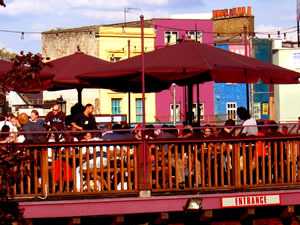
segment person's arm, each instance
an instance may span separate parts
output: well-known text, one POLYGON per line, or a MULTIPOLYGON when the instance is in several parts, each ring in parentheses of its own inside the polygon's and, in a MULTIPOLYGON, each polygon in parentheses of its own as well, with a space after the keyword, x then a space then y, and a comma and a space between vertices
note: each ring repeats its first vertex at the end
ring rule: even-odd
POLYGON ((74 122, 72 122, 71 125, 78 130, 81 130, 82 132, 83 128, 79 126, 74 122))
POLYGON ((44 124, 47 124, 50 120, 50 113, 48 113, 45 118, 44 120, 44 124))

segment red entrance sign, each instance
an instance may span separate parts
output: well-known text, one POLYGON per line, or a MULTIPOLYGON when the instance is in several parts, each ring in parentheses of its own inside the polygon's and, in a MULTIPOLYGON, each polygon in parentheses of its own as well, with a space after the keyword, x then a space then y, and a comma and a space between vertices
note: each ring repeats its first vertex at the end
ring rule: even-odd
POLYGON ((226 197, 222 197, 221 200, 221 207, 223 208, 227 208, 246 207, 275 205, 280 205, 281 203, 281 199, 279 194, 275 194, 277 195, 254 195, 244 196, 226 197))

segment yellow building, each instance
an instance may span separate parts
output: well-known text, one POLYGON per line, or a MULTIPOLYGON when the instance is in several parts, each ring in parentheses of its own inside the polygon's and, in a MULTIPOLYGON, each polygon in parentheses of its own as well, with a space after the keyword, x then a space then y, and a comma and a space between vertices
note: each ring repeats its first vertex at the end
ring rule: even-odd
MULTIPOLYGON (((129 28, 122 23, 120 24, 102 25, 63 29, 47 31, 42 33, 42 42, 43 56, 48 57, 52 60, 75 53, 78 46, 83 53, 100 58, 107 61, 114 62, 141 54, 141 29, 139 24, 131 23, 129 28)), ((95 114, 104 114, 108 115, 115 114, 126 114, 129 122, 128 93, 117 93, 110 90, 102 89, 84 89, 82 93, 82 105, 90 103, 95 105, 95 114)), ((77 101, 77 90, 66 90, 68 91, 50 92, 45 91, 43 95, 44 100, 52 100, 62 96, 67 102, 67 114, 69 114, 71 108, 77 101)), ((130 93, 130 123, 142 122, 142 94, 130 93)), ((144 48, 145 52, 153 51, 156 34, 150 23, 145 22, 144 35, 144 48)), ((146 93, 146 122, 151 123, 155 122, 155 114, 156 110, 155 93, 146 93)))
MULTIPOLYGON (((141 54, 141 28, 125 27, 112 27, 106 26, 99 28, 99 32, 97 37, 99 41, 99 58, 109 61, 114 62, 141 54)), ((117 113, 129 115, 129 108, 128 93, 118 93, 110 90, 100 89, 100 96, 101 99, 100 114, 112 114, 117 113)), ((130 93, 130 122, 142 122, 142 94, 130 93)), ((155 100, 155 93, 148 93, 145 95, 146 99, 146 122, 152 123, 155 122, 156 105, 155 100)), ((145 52, 152 51, 154 50, 154 43, 156 35, 153 28, 144 28, 144 48, 145 52)))

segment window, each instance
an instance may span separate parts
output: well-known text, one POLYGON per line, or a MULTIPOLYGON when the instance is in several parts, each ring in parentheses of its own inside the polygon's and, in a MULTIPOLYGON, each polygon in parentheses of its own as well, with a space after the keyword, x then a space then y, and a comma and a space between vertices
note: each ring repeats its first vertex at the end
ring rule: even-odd
POLYGON ((195 40, 200 43, 202 43, 202 31, 188 31, 187 34, 189 38, 190 39, 195 40))
POLYGON ((227 119, 231 119, 236 120, 237 118, 237 103, 235 102, 227 102, 226 105, 226 109, 227 119))
POLYGON ((117 114, 121 114, 121 99, 112 99, 112 113, 113 115, 117 114))
POLYGON ((143 104, 142 99, 136 99, 136 122, 138 123, 143 122, 143 104))
MULTIPOLYGON (((197 120, 197 103, 193 103, 192 109, 194 117, 194 120, 197 120)), ((200 103, 200 120, 203 120, 204 118, 204 103, 200 103)))
POLYGON ((110 62, 117 62, 121 60, 121 57, 117 57, 111 56, 110 58, 110 62))
POLYGON ((254 103, 253 106, 253 115, 254 119, 261 119, 261 104, 259 103, 254 103))
MULTIPOLYGON (((180 120, 180 104, 176 104, 176 122, 179 122, 180 120)), ((173 104, 170 104, 170 118, 171 116, 170 121, 174 122, 173 121, 173 114, 174 116, 173 104)))
POLYGON ((164 36, 164 41, 165 45, 171 45, 176 44, 178 37, 178 31, 165 31, 164 36))

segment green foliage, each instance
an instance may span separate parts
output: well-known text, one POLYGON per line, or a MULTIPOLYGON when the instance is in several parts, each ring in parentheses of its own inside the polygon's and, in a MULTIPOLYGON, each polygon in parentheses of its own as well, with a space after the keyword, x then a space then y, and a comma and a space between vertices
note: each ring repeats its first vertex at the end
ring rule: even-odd
POLYGON ((22 174, 25 176, 30 174, 29 164, 31 161, 31 157, 26 154, 23 147, 19 148, 15 145, 0 146, 0 178, 1 176, 0 185, 0 224, 12 224, 12 222, 18 221, 19 224, 24 224, 27 222, 23 217, 23 211, 18 208, 18 203, 12 200, 13 195, 13 191, 14 186, 20 183, 21 175, 22 174))
POLYGON ((45 66, 51 67, 51 63, 45 63, 42 61, 43 59, 40 54, 33 54, 29 52, 25 54, 21 51, 20 55, 16 55, 15 57, 11 59, 12 64, 12 69, 5 74, 0 77, 0 83, 4 90, 10 90, 21 91, 21 93, 24 88, 28 89, 39 86, 43 86, 39 75, 45 66))
POLYGON ((4 60, 9 61, 17 55, 14 53, 12 53, 8 51, 4 48, 0 48, 0 59, 4 60))

